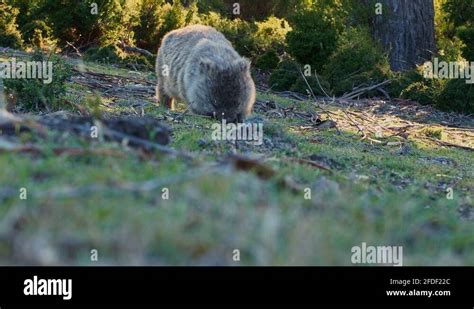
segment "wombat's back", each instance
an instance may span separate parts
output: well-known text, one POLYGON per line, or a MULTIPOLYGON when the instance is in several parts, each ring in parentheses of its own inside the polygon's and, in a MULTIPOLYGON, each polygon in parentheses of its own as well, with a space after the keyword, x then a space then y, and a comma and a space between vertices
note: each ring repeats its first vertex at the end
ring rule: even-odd
POLYGON ((194 25, 175 30, 168 33, 163 39, 158 54, 156 65, 157 75, 165 91, 172 96, 183 100, 187 99, 185 95, 185 75, 188 65, 191 65, 197 51, 198 43, 204 39, 211 40, 215 45, 227 50, 223 53, 217 53, 220 57, 216 57, 216 53, 211 49, 199 51, 199 56, 204 57, 208 56, 212 58, 216 61, 224 63, 231 60, 224 58, 235 58, 239 56, 233 49, 231 43, 227 40, 223 34, 211 27, 200 25, 194 25), (169 72, 168 76, 164 76, 163 72, 169 72))

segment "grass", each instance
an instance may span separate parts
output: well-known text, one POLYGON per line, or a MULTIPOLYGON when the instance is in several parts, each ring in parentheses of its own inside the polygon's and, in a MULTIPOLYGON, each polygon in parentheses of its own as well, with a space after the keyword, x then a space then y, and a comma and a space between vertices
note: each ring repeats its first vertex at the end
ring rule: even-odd
MULTIPOLYGON (((199 159, 192 163, 158 154, 155 159, 143 159, 136 152, 111 143, 87 143, 69 135, 63 142, 67 145, 118 149, 124 152, 124 158, 90 156, 37 156, 2 152, 0 158, 0 264, 145 265, 351 265, 351 248, 365 242, 370 245, 403 246, 404 265, 474 265, 474 226, 473 222, 474 156, 466 150, 441 147, 423 142, 413 137, 400 147, 361 141, 355 130, 307 130, 301 127, 296 119, 257 114, 264 122, 265 141, 263 146, 243 145, 237 150, 242 153, 258 155, 277 173, 271 179, 263 179, 254 173, 235 170, 222 159, 236 148, 228 143, 211 140, 211 120, 193 116, 185 116, 182 121, 175 122, 165 117, 167 111, 151 103, 144 108, 145 114, 159 117, 173 128, 172 148, 189 151, 199 159), (134 192, 116 189, 117 183, 138 183, 152 179, 159 180, 164 184, 153 191, 134 192), (331 172, 294 162, 295 158, 310 158, 329 168, 331 172), (69 197, 64 188, 103 188, 69 197), (280 185, 289 176, 299 189, 295 191, 280 185), (205 170, 197 175, 192 173, 217 162, 222 162, 221 168, 205 170), (91 252, 98 249, 99 261, 90 261, 91 252), (27 188, 27 200, 20 199, 20 188, 27 188), (240 261, 233 261, 234 249, 240 250, 240 261), (447 190, 453 188, 453 199, 448 199, 447 190), (162 199, 165 189, 169 190, 169 199, 162 199), (311 190, 311 199, 306 199, 307 188, 311 190)), ((311 102, 296 102, 273 95, 259 93, 259 100, 272 100, 282 107, 294 107, 302 111, 315 111, 311 102)), ((52 138, 42 146, 52 148, 56 141, 52 138)), ((100 67, 100 72, 108 72, 114 68, 100 67)), ((437 130, 425 133, 437 138, 437 130)), ((335 112, 341 111, 339 107, 330 107, 335 112)), ((25 135, 22 140, 26 142, 31 138, 25 135)))

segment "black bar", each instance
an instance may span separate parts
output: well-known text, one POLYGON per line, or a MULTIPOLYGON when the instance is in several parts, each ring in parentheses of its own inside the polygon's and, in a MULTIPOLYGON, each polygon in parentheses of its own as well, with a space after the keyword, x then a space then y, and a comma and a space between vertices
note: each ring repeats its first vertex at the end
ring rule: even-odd
POLYGON ((86 304, 210 304, 214 303, 261 304, 408 304, 428 305, 431 309, 435 305, 460 305, 452 308, 474 308, 474 268, 454 267, 288 267, 106 267, 0 267, 0 309, 8 308, 13 304, 54 304, 62 306, 86 304), (35 278, 39 279, 72 279, 72 298, 65 301, 61 295, 50 296, 24 295, 25 280, 35 278), (449 291, 450 296, 386 296, 387 290, 426 291, 449 291), (412 282, 408 285, 390 284, 390 279, 401 280, 420 279, 419 285, 412 282))

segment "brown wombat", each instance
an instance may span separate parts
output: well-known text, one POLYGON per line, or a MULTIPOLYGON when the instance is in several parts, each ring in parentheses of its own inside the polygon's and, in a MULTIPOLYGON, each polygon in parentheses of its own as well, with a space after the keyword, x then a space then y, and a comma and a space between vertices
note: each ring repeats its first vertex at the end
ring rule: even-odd
POLYGON ((173 109, 173 99, 185 101, 192 112, 196 114, 212 116, 229 121, 241 121, 250 114, 255 101, 256 91, 250 72, 250 62, 238 54, 224 35, 211 27, 200 25, 194 25, 169 32, 163 39, 161 46, 158 51, 156 70, 158 82, 157 89, 157 97, 160 103, 173 109))

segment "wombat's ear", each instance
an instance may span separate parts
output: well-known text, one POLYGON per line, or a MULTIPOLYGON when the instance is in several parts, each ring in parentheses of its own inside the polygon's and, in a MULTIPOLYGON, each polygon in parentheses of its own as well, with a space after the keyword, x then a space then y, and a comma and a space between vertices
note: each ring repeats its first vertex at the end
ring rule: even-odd
POLYGON ((239 68, 240 71, 245 72, 246 72, 250 70, 251 62, 247 58, 244 58, 237 60, 233 63, 239 68))
POLYGON ((202 72, 207 73, 205 72, 209 72, 214 68, 214 64, 210 59, 206 58, 201 58, 199 61, 199 66, 202 72))

